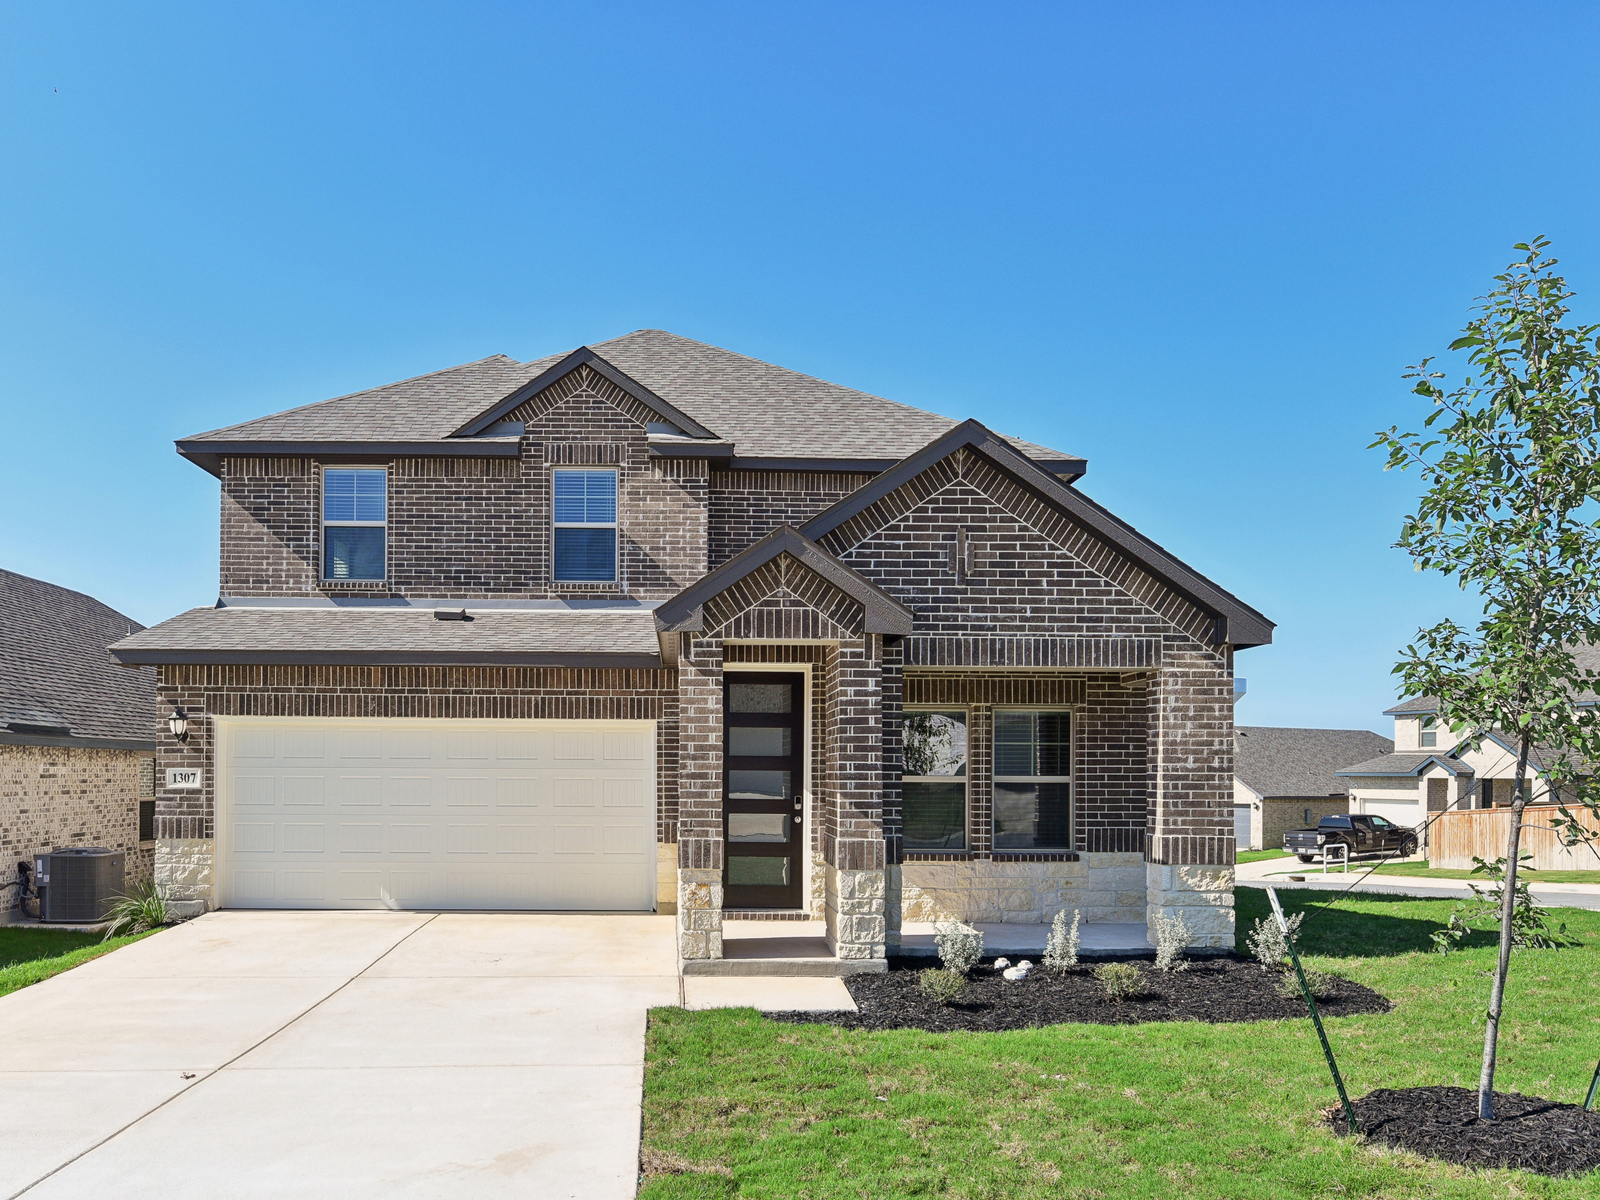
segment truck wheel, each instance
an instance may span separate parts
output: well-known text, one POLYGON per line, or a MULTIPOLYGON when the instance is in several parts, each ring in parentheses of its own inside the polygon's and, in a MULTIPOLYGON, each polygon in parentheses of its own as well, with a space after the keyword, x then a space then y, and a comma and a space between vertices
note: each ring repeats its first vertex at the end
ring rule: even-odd
POLYGON ((1300 862, 1304 864, 1311 864, 1317 860, 1315 855, 1300 854, 1296 856, 1300 862))
POLYGON ((1402 844, 1401 853, 1401 857, 1410 857, 1416 854, 1418 850, 1418 843, 1416 839, 1409 839, 1402 844))

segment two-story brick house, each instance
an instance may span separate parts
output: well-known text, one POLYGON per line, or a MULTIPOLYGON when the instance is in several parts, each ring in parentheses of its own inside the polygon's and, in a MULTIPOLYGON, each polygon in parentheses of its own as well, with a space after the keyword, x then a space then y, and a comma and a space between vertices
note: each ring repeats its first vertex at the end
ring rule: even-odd
POLYGON ((119 659, 160 669, 160 765, 200 767, 199 787, 158 798, 158 879, 190 906, 675 910, 685 958, 719 957, 725 913, 820 916, 840 958, 879 958, 898 941, 901 919, 1047 920, 1064 905, 1103 921, 1182 909, 1200 945, 1232 945, 1232 653, 1271 640, 1271 623, 1078 492, 1084 461, 655 330, 527 364, 500 356, 196 436, 177 449, 221 480, 221 599, 116 644, 119 659), (164 724, 175 709, 188 721, 182 742, 164 724))

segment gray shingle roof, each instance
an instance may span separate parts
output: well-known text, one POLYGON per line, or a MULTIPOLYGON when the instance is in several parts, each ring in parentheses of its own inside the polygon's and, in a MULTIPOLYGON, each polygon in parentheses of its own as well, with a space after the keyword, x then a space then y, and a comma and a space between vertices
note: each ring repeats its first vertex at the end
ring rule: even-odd
POLYGON ((5 634, 0 639, 0 725, 66 726, 74 737, 153 742, 157 715, 154 670, 128 670, 115 662, 106 647, 143 627, 88 595, 0 569, 0 616, 5 634))
MULTIPOLYGON (((642 330, 591 346, 597 354, 735 446, 739 457, 899 460, 953 427, 957 421, 659 330, 642 330)), ((286 411, 183 439, 187 442, 286 441, 426 441, 443 439, 564 357, 563 353, 523 364, 502 355, 286 411)), ((1071 456, 1008 437, 1026 455, 1045 461, 1071 456)))
POLYGON ((1341 768, 1336 774, 1341 777, 1401 777, 1417 774, 1428 762, 1437 762, 1452 773, 1470 775, 1474 773, 1470 766, 1446 753, 1408 752, 1389 754, 1341 768))
POLYGON ((1391 740, 1368 730, 1309 729, 1240 726, 1235 731, 1235 776, 1262 797, 1319 797, 1346 793, 1347 785, 1335 776, 1337 771, 1351 760, 1389 753, 1394 748, 1391 740))
POLYGON ((251 663, 534 664, 655 665, 660 659, 653 612, 644 608, 564 611, 472 609, 470 601, 462 601, 473 619, 466 621, 437 620, 429 608, 196 608, 116 643, 111 652, 127 662, 251 663))

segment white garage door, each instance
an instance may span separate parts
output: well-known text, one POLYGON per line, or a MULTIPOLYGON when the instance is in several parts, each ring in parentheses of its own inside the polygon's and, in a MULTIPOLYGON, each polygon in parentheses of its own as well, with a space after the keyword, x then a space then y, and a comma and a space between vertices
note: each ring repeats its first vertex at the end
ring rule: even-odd
POLYGON ((1237 850, 1248 850, 1252 848, 1252 810, 1250 805, 1234 805, 1234 814, 1237 850))
POLYGON ((650 910, 655 896, 655 765, 653 721, 570 721, 218 718, 217 888, 223 908, 650 910))

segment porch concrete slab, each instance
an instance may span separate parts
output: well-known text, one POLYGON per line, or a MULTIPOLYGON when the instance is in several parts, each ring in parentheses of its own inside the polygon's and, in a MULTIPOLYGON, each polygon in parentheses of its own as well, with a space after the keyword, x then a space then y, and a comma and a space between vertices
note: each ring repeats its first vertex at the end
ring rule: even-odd
POLYGON ((772 921, 725 919, 722 926, 724 945, 733 940, 780 938, 802 938, 825 939, 826 931, 825 922, 818 920, 801 921, 797 920, 772 921))
POLYGON ((284 978, 350 976, 365 968, 431 920, 433 914, 378 912, 268 912, 228 911, 207 914, 125 948, 90 965, 103 977, 121 979, 284 978))
POLYGON ((70 1071, 0 1072, 0 1176, 0 1196, 12 1196, 55 1169, 60 1164, 86 1152, 109 1135, 193 1085, 174 1069, 149 1071, 70 1071))
POLYGON ((671 976, 621 979, 374 977, 357 978, 285 1030, 235 1063, 233 1069, 485 1066, 643 1066, 646 1009, 679 1004, 678 982, 671 976))
POLYGON ((751 1007, 766 1012, 799 1011, 857 1011, 857 1007, 844 982, 836 977, 722 977, 686 976, 683 982, 685 1005, 690 1010, 738 1007, 751 1007))
POLYGON ((594 976, 676 976, 675 917, 650 914, 540 914, 442 913, 365 972, 369 978, 425 977, 450 978, 594 976))
MULTIPOLYGON (((1080 924, 1080 954, 1087 956, 1110 956, 1153 951, 1144 922, 1102 922, 1080 924)), ((981 923, 973 926, 984 934, 984 952, 986 956, 1042 955, 1052 928, 1050 924, 981 923)), ((899 949, 891 948, 891 953, 907 956, 937 956, 934 924, 928 923, 906 923, 902 929, 902 940, 899 949)))
POLYGON ((626 1200, 636 1192, 641 1069, 621 1066, 547 1067, 456 1067, 221 1071, 27 1192, 28 1200, 67 1200, 102 1194, 132 1200, 213 1200, 217 1197, 337 1196, 342 1199, 527 1197, 626 1200))
POLYGON ((105 960, 95 961, 0 999, 0 1071, 133 1071, 156 1070, 203 1072, 216 1069, 267 1038, 342 986, 350 976, 276 979, 124 979, 93 969, 105 960))

